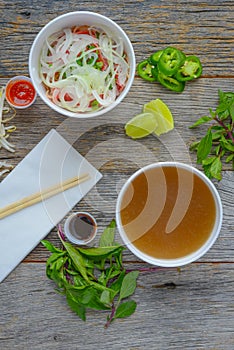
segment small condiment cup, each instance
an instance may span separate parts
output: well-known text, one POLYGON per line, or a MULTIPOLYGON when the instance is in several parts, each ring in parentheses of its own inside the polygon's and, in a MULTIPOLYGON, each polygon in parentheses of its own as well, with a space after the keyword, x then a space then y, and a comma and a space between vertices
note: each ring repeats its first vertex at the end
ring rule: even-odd
POLYGON ((64 226, 64 232, 68 240, 73 243, 79 245, 85 245, 89 243, 95 238, 97 231, 97 224, 95 218, 90 214, 86 212, 75 212, 70 215, 65 221, 64 226))
MULTIPOLYGON (((35 102, 37 95, 36 91, 33 85, 31 78, 30 78, 26 76, 15 76, 8 81, 6 85, 6 99, 9 105, 17 109, 24 109, 29 107, 35 102), (33 98, 30 102, 22 104, 18 104, 13 101, 10 96, 10 92, 12 88, 15 84, 17 82, 25 82, 30 84, 30 88, 33 89, 33 98)), ((22 93, 23 95, 23 90, 22 93)))

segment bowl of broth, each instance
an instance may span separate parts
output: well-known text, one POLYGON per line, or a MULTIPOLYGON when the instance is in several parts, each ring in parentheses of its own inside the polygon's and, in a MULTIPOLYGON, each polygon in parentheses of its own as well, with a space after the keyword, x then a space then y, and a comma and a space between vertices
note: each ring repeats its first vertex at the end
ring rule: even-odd
POLYGON ((144 167, 135 172, 126 182, 119 193, 116 206, 116 220, 118 229, 123 242, 131 252, 141 259, 156 266, 171 267, 186 265, 200 258, 211 248, 220 233, 222 222, 222 204, 218 191, 212 182, 200 171, 193 166, 177 162, 159 162, 144 167))

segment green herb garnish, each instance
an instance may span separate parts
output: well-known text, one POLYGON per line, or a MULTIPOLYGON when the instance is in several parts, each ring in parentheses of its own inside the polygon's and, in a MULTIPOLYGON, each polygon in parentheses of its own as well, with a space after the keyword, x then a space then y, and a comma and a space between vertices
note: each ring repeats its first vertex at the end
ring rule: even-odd
POLYGON ((216 122, 211 124, 208 129, 205 136, 198 142, 194 142, 190 147, 190 150, 195 150, 197 153, 197 163, 201 164, 206 175, 210 178, 214 178, 218 180, 222 180, 222 174, 223 160, 227 163, 231 163, 234 170, 234 134, 233 130, 234 124, 234 93, 230 92, 224 92, 219 89, 219 104, 215 111, 211 109, 209 110, 210 114, 209 116, 204 116, 197 120, 190 128, 194 128, 202 124, 209 122, 216 122))
POLYGON ((127 272, 124 268, 122 262, 122 253, 125 248, 114 241, 116 225, 114 219, 104 231, 100 238, 99 247, 83 248, 74 246, 64 240, 64 236, 60 228, 58 232, 59 237, 63 245, 62 249, 57 248, 47 240, 43 240, 42 243, 52 254, 48 259, 46 265, 46 271, 47 277, 55 282, 57 286, 56 291, 66 296, 67 302, 71 309, 84 321, 86 320, 86 310, 89 308, 99 310, 109 310, 105 327, 109 326, 111 322, 118 318, 128 317, 134 313, 136 308, 136 302, 128 299, 134 292, 136 287, 136 283, 139 272, 135 271, 127 272))

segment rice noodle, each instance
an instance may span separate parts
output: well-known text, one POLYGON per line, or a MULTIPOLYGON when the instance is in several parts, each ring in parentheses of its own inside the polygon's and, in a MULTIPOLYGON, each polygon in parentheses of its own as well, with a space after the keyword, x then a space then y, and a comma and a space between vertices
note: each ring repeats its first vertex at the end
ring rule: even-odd
POLYGON ((40 61, 40 76, 46 88, 47 96, 58 106, 74 112, 84 112, 101 109, 113 103, 119 95, 126 85, 129 73, 129 66, 121 38, 113 38, 105 32, 99 29, 84 26, 80 27, 67 28, 52 35, 46 39, 41 52, 40 61))

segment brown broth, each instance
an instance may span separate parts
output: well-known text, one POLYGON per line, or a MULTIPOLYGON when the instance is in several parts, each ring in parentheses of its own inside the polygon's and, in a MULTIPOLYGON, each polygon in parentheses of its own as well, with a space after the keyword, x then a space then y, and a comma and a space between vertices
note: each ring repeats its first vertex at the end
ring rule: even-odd
POLYGON ((183 257, 199 249, 208 239, 212 231, 215 221, 216 211, 214 198, 210 190, 200 177, 186 169, 168 166, 161 168, 152 168, 134 178, 132 185, 128 187, 122 199, 120 217, 127 236, 134 246, 146 254, 159 259, 171 259, 183 257), (167 231, 169 219, 172 215, 173 208, 178 209, 176 221, 179 217, 179 223, 173 222, 169 232, 167 231), (180 185, 182 190, 178 191, 180 185), (181 210, 184 216, 180 214, 181 210))

